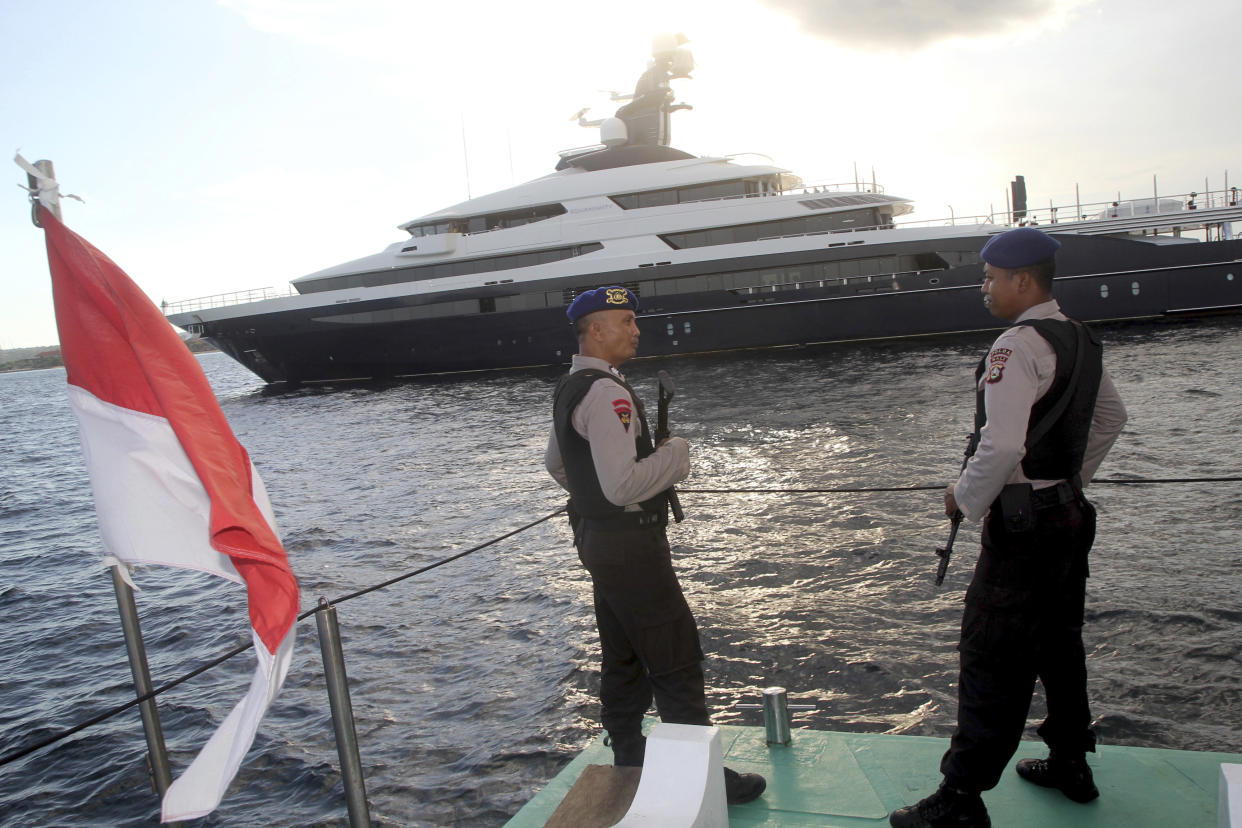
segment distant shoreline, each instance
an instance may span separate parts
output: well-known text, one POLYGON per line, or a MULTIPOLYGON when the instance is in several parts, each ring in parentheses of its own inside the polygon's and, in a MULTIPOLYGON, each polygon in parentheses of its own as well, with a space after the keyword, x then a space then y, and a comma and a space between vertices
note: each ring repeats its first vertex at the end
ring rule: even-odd
MULTIPOLYGON (((64 366, 59 346, 42 347, 17 349, 11 349, 10 353, 32 353, 34 356, 25 356, 4 361, 6 351, 0 350, 0 373, 39 370, 64 366)), ((213 352, 219 350, 204 340, 193 340, 185 342, 188 348, 193 353, 213 352)))

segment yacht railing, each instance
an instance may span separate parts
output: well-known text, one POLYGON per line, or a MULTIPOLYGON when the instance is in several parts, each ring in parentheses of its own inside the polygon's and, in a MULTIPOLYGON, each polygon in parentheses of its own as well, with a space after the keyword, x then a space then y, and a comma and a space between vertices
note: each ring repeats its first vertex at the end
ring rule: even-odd
POLYGON ((209 308, 229 306, 289 296, 298 295, 292 287, 282 291, 270 287, 238 291, 172 302, 165 301, 161 302, 161 309, 165 315, 188 312, 209 308))
POLYGON ((803 185, 795 187, 751 193, 690 200, 678 203, 683 204, 700 203, 744 199, 797 196, 808 196, 839 193, 884 193, 884 186, 855 182, 803 185))
POLYGON ((1139 220, 1166 216, 1173 220, 1158 226, 1171 228, 1207 224, 1231 220, 1228 211, 1242 208, 1242 194, 1237 186, 1225 189, 1167 195, 1154 192, 1151 197, 1144 197, 1042 207, 1028 207, 1023 215, 1018 215, 1010 208, 1003 212, 993 212, 987 215, 957 216, 951 212, 949 216, 935 219, 896 222, 902 227, 994 224, 1004 226, 1042 226, 1133 219, 1139 220), (1211 215, 1210 211, 1225 211, 1226 215, 1211 215))
POLYGON ((826 193, 867 193, 882 194, 886 191, 883 185, 858 181, 821 184, 803 184, 799 186, 785 189, 781 194, 810 195, 826 193))
MULTIPOLYGON (((929 273, 942 273, 948 269, 942 267, 900 271, 876 274, 864 274, 827 277, 820 279, 796 279, 784 282, 758 283, 729 289, 730 293, 739 296, 770 294, 789 291, 840 286, 861 285, 880 286, 871 288, 859 288, 863 291, 874 292, 899 289, 899 283, 902 278, 916 277, 929 273)), ((936 284, 933 278, 932 284, 936 284)))

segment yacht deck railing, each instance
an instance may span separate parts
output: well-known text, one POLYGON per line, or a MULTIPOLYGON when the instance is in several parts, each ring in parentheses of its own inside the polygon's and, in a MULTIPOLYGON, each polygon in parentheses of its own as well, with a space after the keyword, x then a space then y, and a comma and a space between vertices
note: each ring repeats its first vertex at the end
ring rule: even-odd
POLYGON ((1150 197, 1144 197, 1042 207, 1028 207, 1020 217, 1010 208, 1003 212, 993 212, 987 215, 955 216, 950 206, 950 216, 937 219, 897 222, 902 227, 995 224, 1002 226, 1043 226, 1129 219, 1168 218, 1172 221, 1158 223, 1162 227, 1168 227, 1209 224, 1222 220, 1219 211, 1225 210, 1224 220, 1230 220, 1230 208, 1242 208, 1242 194, 1236 186, 1227 189, 1166 195, 1155 193, 1150 197))
POLYGON ((292 286, 283 291, 270 287, 237 291, 171 302, 165 301, 161 302, 161 309, 165 315, 188 312, 209 308, 215 308, 248 303, 269 299, 298 295, 292 286))

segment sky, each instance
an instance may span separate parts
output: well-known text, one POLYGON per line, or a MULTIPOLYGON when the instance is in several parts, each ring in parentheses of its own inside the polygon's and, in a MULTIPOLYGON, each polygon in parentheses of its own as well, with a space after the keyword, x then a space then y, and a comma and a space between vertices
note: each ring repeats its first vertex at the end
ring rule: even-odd
MULTIPOLYGON (((613 114, 609 91, 630 92, 649 59, 653 35, 681 31, 697 63, 692 79, 673 82, 678 100, 695 108, 673 114, 673 146, 698 155, 762 153, 814 185, 874 178, 888 193, 915 200, 915 220, 1003 213, 1010 180, 1023 174, 1032 207, 1162 196, 1242 184, 1242 120, 1237 73, 1242 50, 1242 4, 1232 0, 916 0, 636 0, 615 4, 563 0, 420 2, 397 0, 0 0, 0 149, 54 162, 62 192, 85 199, 64 202, 64 222, 119 264, 156 303, 264 287, 285 288, 291 279, 374 253, 405 236, 397 224, 551 172, 560 150, 596 143, 597 131, 580 128, 573 116, 586 106, 595 119, 613 114)), ((30 223, 24 171, 2 160, 14 185, 0 202, 0 349, 52 345, 58 342, 42 233, 30 223)))

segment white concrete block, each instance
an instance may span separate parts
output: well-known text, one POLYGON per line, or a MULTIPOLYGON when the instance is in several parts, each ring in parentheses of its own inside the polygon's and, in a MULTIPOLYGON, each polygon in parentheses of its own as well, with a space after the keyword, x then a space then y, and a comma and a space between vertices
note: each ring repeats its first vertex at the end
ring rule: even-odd
POLYGON ((652 730, 648 737, 641 779, 629 812, 614 828, 728 828, 728 813, 724 784, 721 736, 718 728, 659 723, 652 730))
POLYGON ((1242 764, 1221 763, 1218 814, 1218 828, 1242 828, 1242 764))

